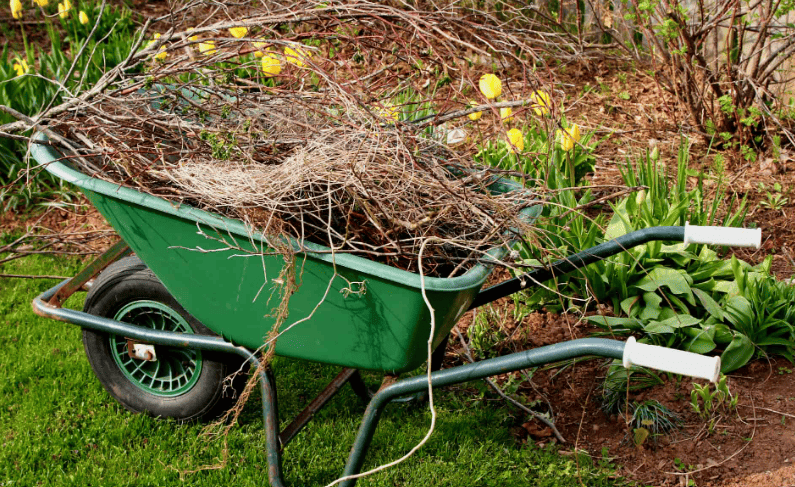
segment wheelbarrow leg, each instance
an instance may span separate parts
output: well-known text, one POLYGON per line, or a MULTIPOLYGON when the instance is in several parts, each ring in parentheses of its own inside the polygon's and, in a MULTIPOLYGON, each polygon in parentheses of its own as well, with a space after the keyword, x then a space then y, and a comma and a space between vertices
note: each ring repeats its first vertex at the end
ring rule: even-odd
MULTIPOLYGON (((590 355, 619 359, 623 358, 624 343, 619 341, 591 338, 586 338, 538 348, 444 370, 433 372, 431 376, 432 386, 438 387, 467 382, 495 375, 571 358, 590 355)), ((380 390, 368 405, 346 465, 343 477, 354 476, 359 474, 381 415, 385 407, 395 398, 426 390, 428 386, 427 376, 423 375, 401 380, 380 390)), ((341 481, 340 487, 354 487, 357 477, 341 481)))
POLYGON ((269 484, 273 487, 285 487, 282 471, 281 452, 279 434, 279 423, 277 405, 276 389, 273 380, 273 376, 269 369, 261 367, 257 359, 254 357, 252 365, 259 371, 262 393, 263 418, 266 435, 266 441, 269 484))
POLYGON ((61 286, 53 296, 49 299, 48 304, 52 306, 58 307, 72 295, 86 284, 90 280, 97 276, 103 270, 112 263, 131 253, 131 248, 122 240, 112 246, 99 256, 84 269, 61 286))
POLYGON ((355 376, 361 381, 357 369, 348 368, 344 368, 312 402, 279 434, 280 444, 282 449, 304 428, 319 410, 323 407, 355 376))

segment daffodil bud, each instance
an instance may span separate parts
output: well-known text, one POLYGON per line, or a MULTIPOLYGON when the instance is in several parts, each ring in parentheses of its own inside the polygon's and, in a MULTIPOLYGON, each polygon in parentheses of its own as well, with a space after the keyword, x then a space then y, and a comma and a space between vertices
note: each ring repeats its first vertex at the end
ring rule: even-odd
POLYGON ((479 88, 482 94, 488 99, 493 99, 499 97, 502 92, 502 85, 499 78, 492 74, 484 74, 479 81, 479 88))
POLYGON ((199 51, 206 56, 210 56, 216 54, 218 51, 213 40, 208 40, 199 44, 199 51))
POLYGON ((68 0, 64 0, 64 2, 58 4, 58 13, 60 18, 63 19, 68 18, 69 14, 69 10, 70 11, 72 6, 70 1, 68 0))
POLYGON ((551 104, 550 96, 546 93, 542 91, 536 91, 531 94, 530 98, 532 102, 531 107, 537 116, 543 116, 549 113, 551 104))
POLYGON ((524 150, 524 134, 518 129, 514 128, 507 131, 507 135, 508 141, 511 147, 509 149, 512 153, 518 150, 520 152, 524 150))
POLYGON ((21 0, 10 0, 10 7, 13 19, 22 19, 23 6, 21 0))
POLYGON ((658 147, 654 146, 649 155, 650 160, 654 162, 658 161, 660 157, 660 152, 658 147))
POLYGON ((637 205, 639 206, 643 204, 646 198, 646 191, 644 190, 640 190, 636 196, 635 200, 637 205))
MULTIPOLYGON (((468 118, 473 121, 475 121, 479 120, 482 116, 482 112, 478 111, 479 112, 475 112, 468 114, 468 118)), ((477 105, 478 104, 474 101, 470 101, 469 104, 470 107, 477 105)))
POLYGON ((29 66, 25 59, 19 59, 15 64, 14 62, 13 68, 15 71, 17 76, 21 76, 28 73, 29 71, 29 66))
POLYGON ((309 50, 298 45, 295 47, 286 47, 284 50, 284 56, 286 61, 298 67, 305 67, 307 63, 311 58, 312 54, 309 50))
POLYGON ((280 60, 276 56, 272 54, 263 54, 261 61, 261 67, 263 74, 267 77, 271 77, 276 76, 280 74, 282 69, 280 60))
POLYGON ((229 31, 232 36, 239 39, 239 38, 243 38, 248 33, 248 29, 245 27, 239 26, 241 27, 235 27, 229 28, 229 31))

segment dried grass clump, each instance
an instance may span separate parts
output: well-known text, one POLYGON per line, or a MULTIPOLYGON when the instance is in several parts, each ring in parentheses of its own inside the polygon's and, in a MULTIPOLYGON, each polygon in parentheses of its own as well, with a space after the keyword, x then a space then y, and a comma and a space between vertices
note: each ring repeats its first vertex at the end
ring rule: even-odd
MULTIPOLYGON (((249 104, 257 104, 258 95, 236 97, 238 107, 203 102, 200 110, 210 113, 225 111, 225 116, 206 115, 206 125, 197 126, 194 105, 172 102, 154 109, 150 95, 137 95, 116 106, 107 99, 100 108, 117 120, 127 117, 127 124, 110 127, 97 124, 98 117, 89 115, 68 122, 90 127, 87 140, 105 151, 85 169, 97 177, 137 187, 147 192, 245 221, 264 234, 282 233, 300 242, 308 241, 331 247, 336 252, 356 253, 415 272, 421 243, 430 238, 423 261, 427 275, 453 276, 477 261, 485 250, 520 237, 529 230, 516 215, 529 205, 538 203, 527 193, 490 194, 487 184, 495 180, 485 168, 476 168, 463 156, 426 134, 365 117, 366 113, 348 110, 345 124, 327 115, 330 107, 302 103, 302 116, 289 125, 284 121, 295 114, 295 104, 271 104, 253 114, 249 104)), ((157 100, 168 99, 169 93, 158 95, 157 100)))

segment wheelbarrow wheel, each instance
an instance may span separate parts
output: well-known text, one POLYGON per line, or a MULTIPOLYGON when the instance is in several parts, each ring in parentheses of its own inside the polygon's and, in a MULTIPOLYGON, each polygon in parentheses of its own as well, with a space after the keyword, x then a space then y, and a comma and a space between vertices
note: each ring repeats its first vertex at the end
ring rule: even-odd
MULTIPOLYGON (((128 350, 128 340, 123 336, 83 329, 84 348, 93 371, 107 392, 128 410, 184 421, 212 418, 230 406, 246 381, 242 359, 231 355, 189 349, 155 346, 155 360, 145 360, 134 357, 128 350), (229 375, 239 371, 231 381, 226 380, 229 375)), ((84 310, 90 314, 153 329, 214 336, 212 331, 205 327, 176 302, 160 281, 138 257, 131 256, 114 263, 101 273, 87 294, 84 310)))

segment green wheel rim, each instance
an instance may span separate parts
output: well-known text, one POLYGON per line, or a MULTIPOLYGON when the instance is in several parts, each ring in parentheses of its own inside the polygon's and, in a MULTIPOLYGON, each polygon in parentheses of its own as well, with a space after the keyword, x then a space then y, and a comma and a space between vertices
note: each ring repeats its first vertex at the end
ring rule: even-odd
MULTIPOLYGON (((177 396, 188 392, 198 381, 202 365, 201 352, 197 350, 159 346, 156 347, 156 361, 148 361, 135 359, 129 356, 126 338, 112 334, 109 338, 113 357, 122 372, 131 382, 144 391, 159 396, 177 396)), ((171 308, 159 302, 147 300, 139 300, 128 304, 116 313, 113 319, 126 323, 158 330, 171 331, 194 334, 193 330, 186 320, 171 308)))

